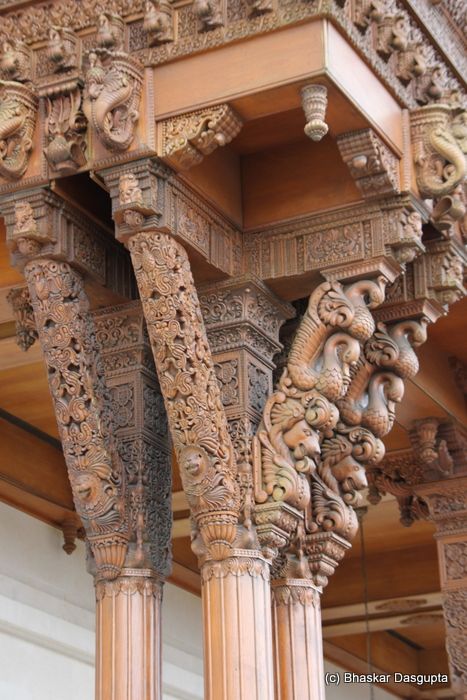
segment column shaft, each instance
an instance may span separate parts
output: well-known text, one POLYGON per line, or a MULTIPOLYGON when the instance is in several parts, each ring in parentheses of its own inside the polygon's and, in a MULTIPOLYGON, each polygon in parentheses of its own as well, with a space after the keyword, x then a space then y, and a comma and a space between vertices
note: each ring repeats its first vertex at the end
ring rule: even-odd
POLYGON ((249 550, 233 550, 238 555, 221 561, 207 561, 202 568, 202 588, 205 662, 205 700, 274 700, 274 688, 272 661, 269 566, 259 553, 249 550))
POLYGON ((272 582, 272 610, 276 700, 325 700, 320 597, 319 590, 310 581, 301 579, 285 579, 272 582))
POLYGON ((123 575, 114 581, 98 582, 96 588, 96 700, 162 700, 161 674, 161 615, 162 581, 141 570, 124 570, 123 575))

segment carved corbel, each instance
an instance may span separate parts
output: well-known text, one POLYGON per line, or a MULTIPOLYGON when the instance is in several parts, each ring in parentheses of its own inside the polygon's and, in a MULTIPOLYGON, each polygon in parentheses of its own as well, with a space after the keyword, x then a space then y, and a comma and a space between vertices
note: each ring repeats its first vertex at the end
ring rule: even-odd
POLYGON ((388 194, 395 194, 400 192, 399 160, 371 129, 366 129, 360 131, 348 133, 338 137, 337 142, 341 156, 348 167, 352 176, 365 199, 382 196, 388 194))
POLYGON ((366 486, 364 465, 353 459, 352 454, 364 454, 370 459, 368 448, 361 447, 368 439, 362 430, 342 428, 340 437, 336 438, 334 431, 338 425, 339 414, 336 402, 345 396, 350 380, 350 368, 360 357, 360 343, 368 339, 374 331, 374 323, 369 307, 382 302, 384 286, 368 281, 360 281, 344 286, 337 282, 321 284, 312 295, 288 356, 287 364, 276 391, 266 404, 255 442, 256 521, 259 538, 269 556, 276 556, 278 551, 290 542, 298 527, 304 527, 309 535, 331 532, 338 537, 349 541, 355 533, 357 526, 355 515, 349 504, 355 501, 355 493, 366 486))
POLYGON ((215 29, 224 25, 224 22, 221 8, 218 0, 194 0, 193 5, 193 10, 200 22, 201 31, 210 31, 215 29))
POLYGON ((457 139, 452 130, 451 109, 448 105, 438 104, 421 108, 411 113, 411 130, 416 179, 422 197, 435 199, 451 195, 464 179, 466 172, 465 146, 464 139, 457 139))
POLYGON ((304 128, 305 133, 312 141, 319 141, 328 133, 328 126, 325 121, 327 105, 327 87, 323 85, 313 84, 301 88, 301 100, 302 106, 307 122, 304 128))
POLYGON ((147 35, 148 46, 151 47, 157 46, 174 41, 174 14, 171 0, 147 0, 144 4, 145 12, 143 22, 143 29, 147 35))
POLYGON ((29 159, 33 146, 33 136, 35 127, 37 111, 37 97, 31 88, 18 82, 8 81, 0 81, 0 176, 10 180, 16 180, 22 177, 26 171, 29 163, 29 159))
POLYGON ((19 287, 11 290, 6 298, 12 309, 15 318, 16 330, 16 341, 18 346, 25 352, 34 344, 38 336, 35 323, 34 314, 28 288, 26 287, 19 287))
POLYGON ((398 219, 399 236, 397 241, 391 244, 391 249, 397 261, 404 266, 412 261, 426 250, 422 242, 422 238, 423 232, 422 228, 423 220, 419 212, 411 207, 407 207, 400 211, 398 219))
POLYGON ((467 254, 464 246, 460 244, 454 239, 438 241, 431 241, 427 243, 427 254, 414 261, 415 268, 414 272, 418 277, 425 278, 430 295, 440 302, 444 306, 449 306, 465 296, 467 292, 464 286, 465 271, 467 264, 467 254))
POLYGON ((226 145, 237 136, 242 126, 242 121, 229 105, 224 104, 195 112, 178 116, 162 122, 160 151, 162 156, 166 158, 180 169, 187 169, 201 162, 205 156, 213 152, 217 147, 226 145))
POLYGON ((118 17, 104 12, 99 19, 99 28, 96 41, 97 47, 88 52, 89 66, 85 76, 83 110, 91 127, 104 147, 116 151, 126 151, 134 140, 136 125, 139 118, 139 105, 141 96, 143 79, 143 68, 139 61, 123 51, 123 21, 118 17))

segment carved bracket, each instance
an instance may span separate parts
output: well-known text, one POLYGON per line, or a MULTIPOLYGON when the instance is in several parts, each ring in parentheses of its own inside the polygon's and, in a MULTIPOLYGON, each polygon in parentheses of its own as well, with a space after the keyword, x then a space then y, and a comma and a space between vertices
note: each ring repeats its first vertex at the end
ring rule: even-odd
POLYGON ((400 192, 399 160, 371 129, 367 129, 348 133, 337 138, 337 142, 341 155, 364 198, 368 199, 388 194, 396 194, 400 192))
POLYGON ((161 123, 161 137, 160 152, 162 156, 169 159, 177 168, 187 169, 201 162, 203 158, 213 152, 217 147, 226 145, 236 137, 242 126, 242 121, 229 105, 224 104, 195 112, 178 116, 167 120, 161 123))

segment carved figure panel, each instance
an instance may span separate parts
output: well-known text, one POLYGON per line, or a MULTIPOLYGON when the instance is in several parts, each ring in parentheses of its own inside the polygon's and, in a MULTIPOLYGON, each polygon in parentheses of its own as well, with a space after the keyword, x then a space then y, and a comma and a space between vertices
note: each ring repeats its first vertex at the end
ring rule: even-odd
POLYGON ((8 81, 0 81, 0 176, 10 180, 16 180, 22 177, 26 171, 33 146, 33 139, 37 110, 37 99, 33 91, 28 87, 18 82, 8 81))

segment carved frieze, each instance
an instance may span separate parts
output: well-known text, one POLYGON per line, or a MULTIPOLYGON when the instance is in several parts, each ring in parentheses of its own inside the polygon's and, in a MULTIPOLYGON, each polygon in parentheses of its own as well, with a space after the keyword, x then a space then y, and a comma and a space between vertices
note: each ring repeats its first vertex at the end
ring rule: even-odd
POLYGON ((348 167, 352 176, 365 199, 382 196, 388 194, 397 194, 400 190, 399 160, 371 129, 366 129, 361 131, 351 132, 338 137, 337 142, 342 158, 348 167))
POLYGON ((201 162, 203 158, 220 146, 224 146, 237 136, 242 126, 242 120, 229 105, 224 104, 195 112, 174 117, 161 123, 161 156, 169 159, 177 167, 181 169, 187 169, 201 162))
POLYGON ((22 177, 27 169, 31 152, 33 148, 33 136, 35 127, 37 111, 37 98, 34 92, 30 87, 19 82, 11 81, 0 81, 0 176, 8 180, 16 180, 22 177))
POLYGON ((12 309, 15 318, 16 330, 16 341, 18 345, 23 351, 27 351, 34 343, 38 336, 29 291, 27 287, 13 288, 8 294, 7 299, 12 309))

